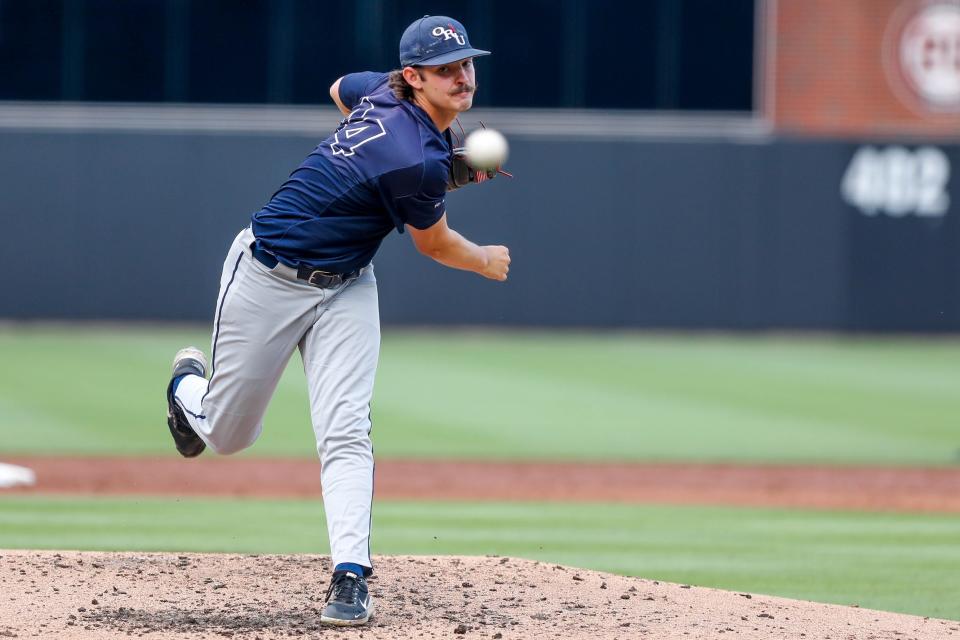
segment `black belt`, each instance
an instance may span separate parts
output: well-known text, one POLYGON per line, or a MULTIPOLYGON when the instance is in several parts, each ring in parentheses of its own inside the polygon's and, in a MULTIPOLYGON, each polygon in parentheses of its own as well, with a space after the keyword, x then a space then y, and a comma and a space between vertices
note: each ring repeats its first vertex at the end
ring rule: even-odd
MULTIPOLYGON (((333 273, 328 271, 312 269, 301 265, 297 270, 297 278, 312 286, 325 289, 337 287, 349 280, 359 276, 359 270, 346 274, 333 273)), ((266 267, 272 269, 278 265, 278 259, 255 244, 251 248, 253 257, 266 267)))

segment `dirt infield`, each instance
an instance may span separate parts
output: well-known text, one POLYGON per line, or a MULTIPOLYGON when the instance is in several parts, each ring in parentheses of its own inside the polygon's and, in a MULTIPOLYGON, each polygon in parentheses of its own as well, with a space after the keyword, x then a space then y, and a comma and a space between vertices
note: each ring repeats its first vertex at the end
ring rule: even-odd
MULTIPOLYGON (((640 503, 706 504, 960 513, 960 468, 906 468, 691 464, 618 464, 387 460, 378 462, 376 469, 376 498, 385 499, 600 501, 640 503)), ((188 461, 170 456, 159 458, 108 458, 16 457, 3 460, 35 470, 37 485, 7 492, 49 493, 254 496, 269 497, 307 497, 320 495, 320 465, 314 460, 205 457, 188 461)))
POLYGON ((569 638, 737 638, 745 640, 779 638, 849 640, 960 639, 960 623, 942 620, 651 581, 510 558, 438 557, 377 557, 380 576, 370 580, 377 613, 367 627, 346 630, 319 626, 319 621, 329 568, 328 556, 278 556, 0 551, 0 637, 36 637, 86 640, 135 636, 160 639, 231 637, 253 639, 302 637, 383 638, 481 638, 500 639, 569 638))

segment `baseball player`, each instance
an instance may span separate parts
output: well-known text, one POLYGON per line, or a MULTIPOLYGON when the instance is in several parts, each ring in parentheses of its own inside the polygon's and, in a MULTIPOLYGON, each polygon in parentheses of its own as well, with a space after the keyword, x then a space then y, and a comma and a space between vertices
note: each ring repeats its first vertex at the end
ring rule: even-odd
POLYGON ((400 69, 386 73, 361 72, 344 76, 331 85, 330 96, 345 116, 338 129, 309 155, 235 239, 224 262, 215 314, 210 363, 199 349, 190 346, 177 352, 167 393, 169 429, 179 452, 186 457, 197 456, 208 446, 219 454, 231 454, 251 446, 261 432, 263 415, 294 349, 300 349, 307 379, 334 570, 321 621, 338 625, 365 624, 374 610, 365 579, 372 573, 370 539, 374 465, 371 441, 370 405, 380 345, 378 299, 372 259, 387 233, 408 230, 418 251, 449 267, 468 270, 497 281, 506 281, 510 257, 505 246, 477 246, 447 225, 445 192, 493 176, 472 170, 454 147, 449 127, 458 115, 471 107, 476 85, 473 58, 490 53, 471 47, 464 26, 449 17, 425 16, 407 27, 400 41, 400 69))

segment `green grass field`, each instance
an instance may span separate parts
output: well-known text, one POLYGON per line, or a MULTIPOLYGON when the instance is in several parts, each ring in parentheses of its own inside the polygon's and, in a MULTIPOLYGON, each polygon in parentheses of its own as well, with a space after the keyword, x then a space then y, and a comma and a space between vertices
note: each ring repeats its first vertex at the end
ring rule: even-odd
MULTIPOLYGON (((960 340, 866 339, 551 333, 431 333, 385 331, 373 411, 377 456, 430 458, 788 462, 946 466, 960 464, 960 340)), ((960 619, 960 517, 952 515, 842 513, 792 510, 606 505, 475 504, 379 502, 375 510, 375 553, 512 555, 666 580, 960 619)), ((208 344, 204 329, 0 327, 0 462, 5 454, 174 454, 165 428, 163 394, 173 352, 185 343, 208 344)), ((0 547, 323 553, 328 548, 318 502, 284 501, 0 496, 0 547)), ((246 456, 315 456, 302 370, 295 354, 267 417, 264 435, 246 456)))
MULTIPOLYGON (((377 554, 494 554, 515 556, 670 581, 956 619, 960 619, 960 544, 960 517, 826 512, 764 509, 588 504, 481 503, 477 504, 378 502, 375 507, 374 549, 377 554)), ((111 550, 223 551, 261 553, 328 553, 322 510, 316 501, 124 498, 85 499, 74 497, 8 497, 0 500, 0 547, 111 550)))
MULTIPOLYGON (((655 460, 950 465, 960 461, 960 340, 846 340, 822 338, 672 337, 638 335, 407 333, 387 330, 385 334, 373 407, 375 448, 379 457, 452 457, 486 459, 655 460)), ((209 344, 207 332, 163 329, 7 328, 0 330, 4 366, 0 374, 0 453, 168 454, 171 448, 165 426, 163 391, 169 376, 169 359, 185 343, 209 344)), ((249 455, 312 457, 314 446, 300 357, 295 354, 267 415, 264 434, 249 455)))

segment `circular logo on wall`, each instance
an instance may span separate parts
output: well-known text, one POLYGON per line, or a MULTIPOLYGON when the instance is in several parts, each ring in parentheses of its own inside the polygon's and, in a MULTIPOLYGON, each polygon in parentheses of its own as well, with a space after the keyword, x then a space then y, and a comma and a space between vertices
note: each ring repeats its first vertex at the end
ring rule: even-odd
POLYGON ((920 106, 928 111, 960 111, 960 1, 946 0, 929 0, 925 2, 910 1, 903 4, 892 20, 884 44, 887 71, 896 92, 912 106, 920 106))

